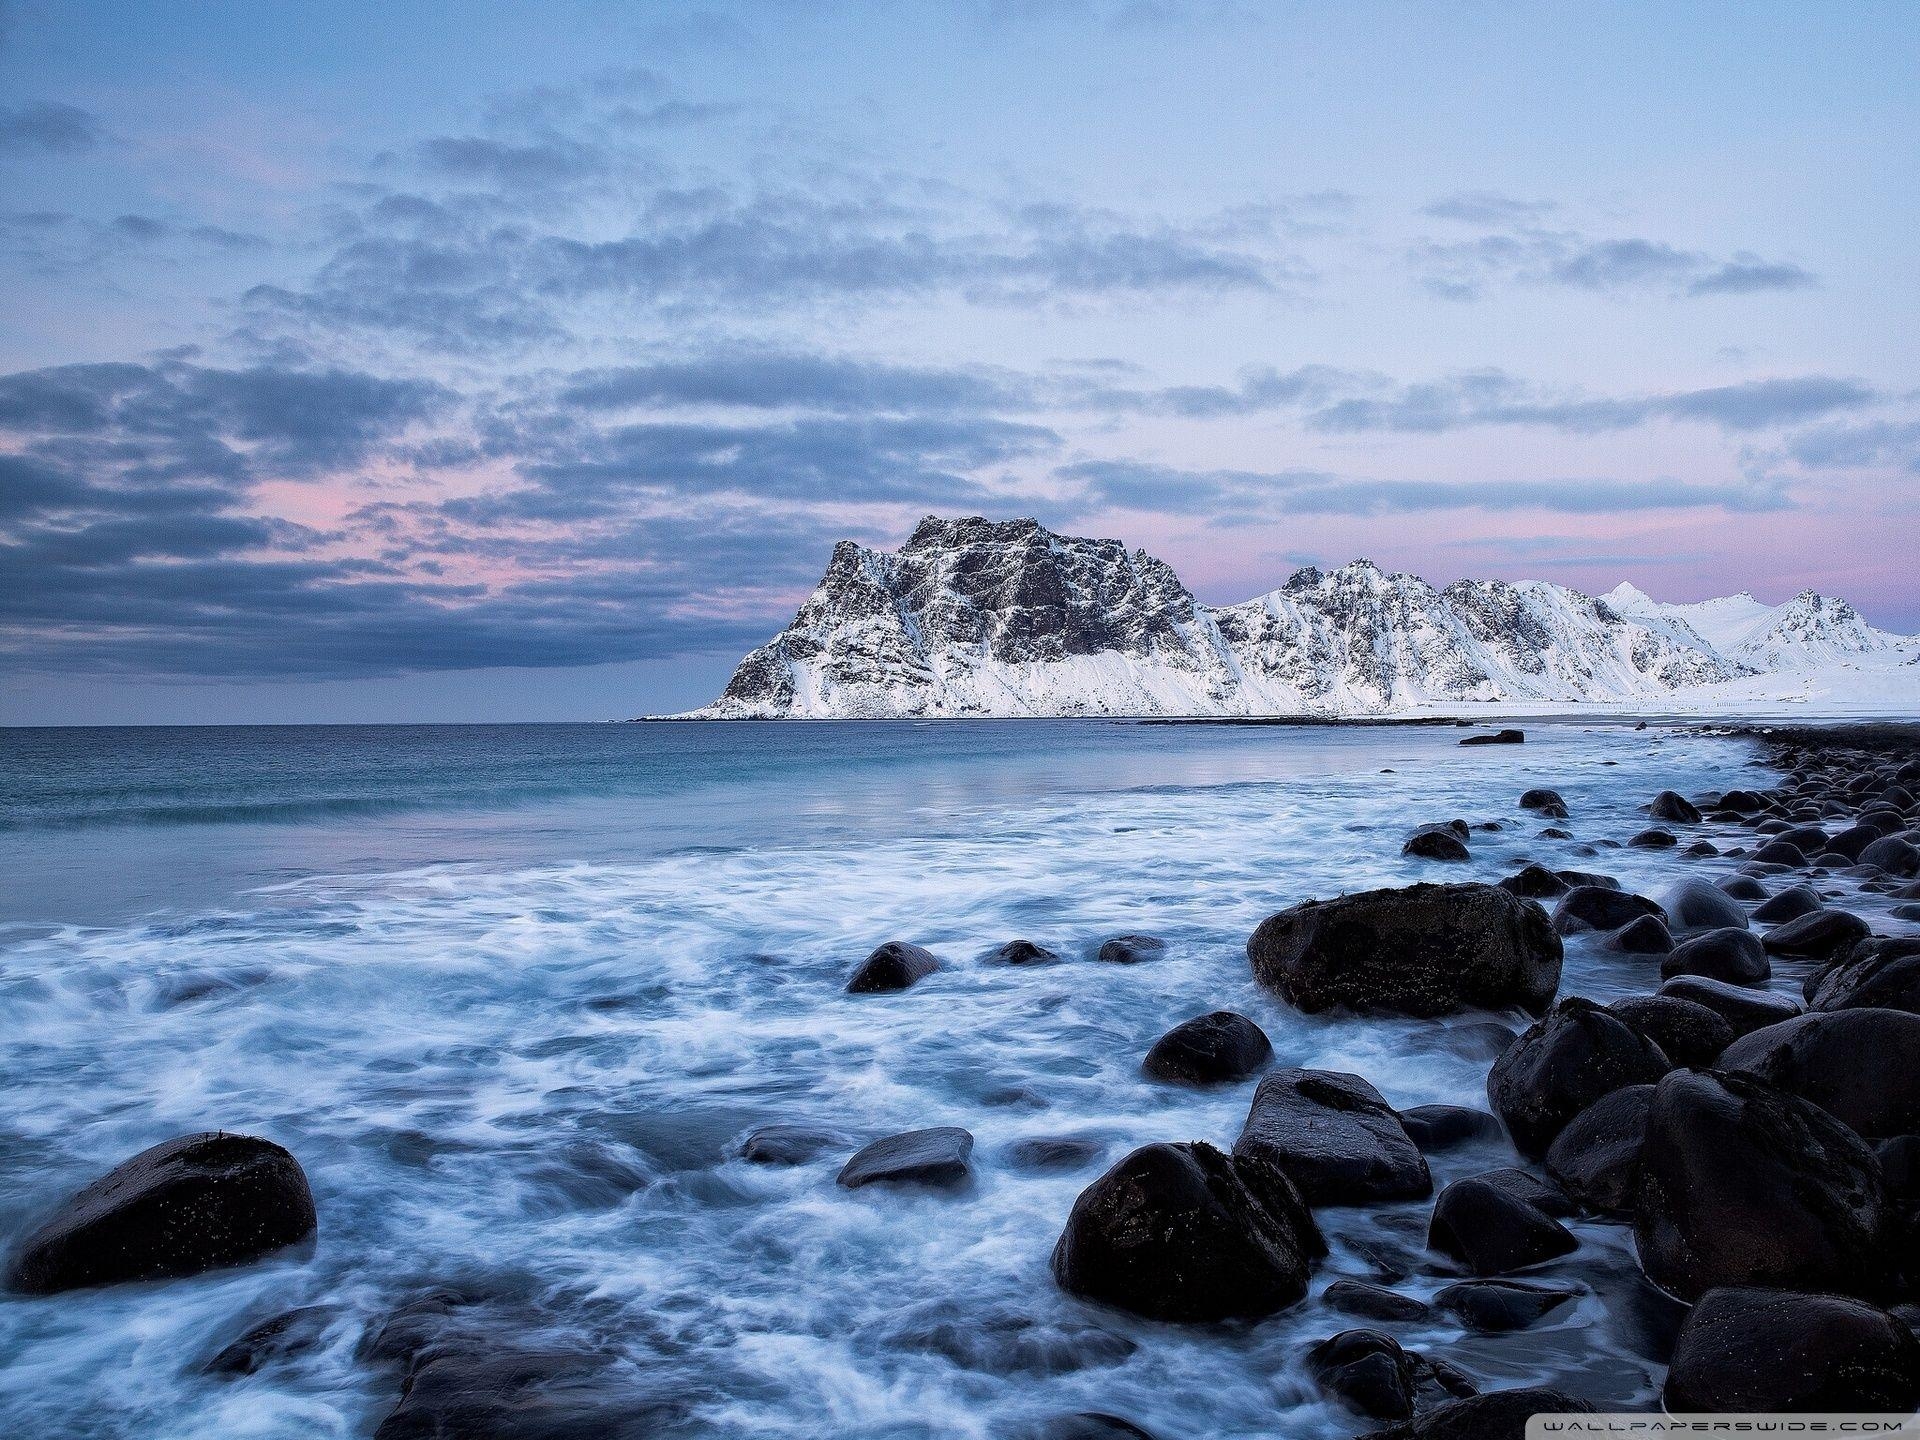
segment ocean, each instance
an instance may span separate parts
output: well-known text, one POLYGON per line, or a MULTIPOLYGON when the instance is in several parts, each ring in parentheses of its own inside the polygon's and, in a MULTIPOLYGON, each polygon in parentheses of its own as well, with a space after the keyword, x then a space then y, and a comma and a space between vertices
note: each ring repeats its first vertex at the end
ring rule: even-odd
MULTIPOLYGON (((1528 723, 1526 745, 1462 748, 1451 726, 1239 727, 1061 721, 0 731, 0 1247, 13 1243, 59 1198, 144 1147, 180 1133, 225 1127, 284 1143, 308 1171, 320 1219, 315 1243, 258 1264, 184 1280, 0 1301, 0 1400, 13 1433, 41 1437, 370 1436, 396 1400, 398 1376, 362 1349, 394 1307, 441 1286, 491 1297, 532 1334, 616 1356, 671 1436, 1013 1437, 1063 1412, 1109 1411, 1162 1436, 1350 1436, 1362 1423, 1317 1391, 1300 1364, 1309 1343, 1358 1323, 1308 1301, 1254 1327, 1163 1326, 1083 1303, 1053 1285, 1047 1258, 1076 1194, 1132 1146, 1158 1140, 1233 1141, 1253 1084, 1196 1092, 1143 1079, 1141 1056, 1175 1022, 1222 1007, 1254 1017, 1284 1062, 1365 1075, 1395 1104, 1485 1104, 1488 1016, 1428 1022, 1302 1016, 1252 983, 1243 945, 1261 917, 1308 897, 1424 879, 1496 879, 1530 859, 1603 870, 1656 895, 1691 861, 1608 845, 1643 829, 1650 797, 1767 782, 1746 742, 1610 723, 1528 723), (864 1140, 937 1124, 973 1132, 975 1180, 957 1194, 836 1187, 835 1171, 864 1140), (206 1360, 254 1322, 302 1305, 320 1307, 311 1345, 239 1379, 203 1374, 206 1360), (877 943, 898 937, 930 947, 945 966, 904 994, 845 995, 846 974, 877 943), (814 1161, 778 1168, 740 1159, 741 1137, 770 1122, 809 1125, 832 1138, 814 1161), (1401 856, 1414 824, 1498 820, 1462 866, 1401 856), (1086 1165, 1034 1174, 1009 1149, 1036 1136, 1090 1141, 1086 1165), (1576 841, 1543 840, 1516 798, 1538 784, 1565 795, 1576 841), (1091 959, 1103 939, 1128 931, 1163 937, 1163 958, 1125 967, 1091 959), (982 953, 1018 937, 1058 950, 1058 965, 987 966, 982 953)), ((1472 1336, 1439 1316, 1396 1332, 1491 1387, 1542 1379, 1624 1408, 1652 1403, 1673 1308, 1635 1280, 1630 1237, 1618 1226, 1573 1222, 1582 1247, 1542 1278, 1578 1285, 1583 1297, 1523 1334, 1472 1336)), ((1394 1275, 1408 1294, 1437 1290, 1423 1202, 1319 1212, 1333 1249, 1313 1282, 1394 1275)), ((1657 985, 1657 963, 1570 940, 1561 992, 1607 999, 1657 985)), ((1435 1157, 1436 1183, 1514 1160, 1490 1143, 1435 1157)))

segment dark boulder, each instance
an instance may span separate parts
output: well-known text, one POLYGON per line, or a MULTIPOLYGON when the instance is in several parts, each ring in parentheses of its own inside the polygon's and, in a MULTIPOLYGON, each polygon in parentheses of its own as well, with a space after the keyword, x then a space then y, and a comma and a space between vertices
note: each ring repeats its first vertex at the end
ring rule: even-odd
POLYGON ((1500 744, 1517 744, 1525 742, 1524 732, 1517 729, 1502 729, 1493 734, 1479 734, 1463 738, 1458 743, 1463 746, 1480 746, 1500 744))
POLYGON ((1256 930, 1246 946, 1255 977, 1301 1010, 1311 1013, 1342 1006, 1361 1013, 1396 1013, 1428 1018, 1471 1008, 1521 1007, 1537 1014, 1550 1003, 1559 981, 1563 947, 1539 907, 1496 886, 1484 884, 1425 885, 1363 892, 1326 902, 1310 901, 1269 917, 1256 930))
POLYGON ((252 1261, 305 1239, 316 1231, 315 1209, 306 1177, 291 1154, 272 1142, 243 1135, 214 1132, 180 1137, 144 1150, 66 1200, 55 1214, 17 1246, 10 1263, 9 1284, 19 1292, 42 1294, 126 1281, 182 1277, 252 1261))
POLYGON ((1649 828, 1631 837, 1627 843, 1629 847, 1643 849, 1672 849, 1678 844, 1678 839, 1669 831, 1657 828, 1649 828))
POLYGON ((1748 922, 1745 909, 1721 887, 1697 877, 1690 877, 1679 882, 1660 897, 1659 902, 1674 930, 1708 930, 1726 928, 1747 929, 1748 922))
POLYGON ((1674 941, 1666 925, 1654 915, 1641 915, 1610 935, 1606 943, 1608 948, 1624 954, 1665 955, 1673 949, 1674 941))
POLYGON ((1841 960, 1809 978, 1806 995, 1812 1008, 1820 1011, 1873 1007, 1920 1013, 1920 937, 1908 936, 1884 939, 1871 939, 1857 943, 1841 960))
POLYGON ((750 1163, 779 1166, 791 1166, 805 1163, 827 1150, 845 1145, 850 1137, 842 1132, 826 1128, 792 1124, 772 1124, 755 1129, 740 1140, 739 1155, 750 1163))
POLYGON ((1644 897, 1617 889, 1581 884, 1564 896, 1553 911, 1553 926, 1563 936, 1591 930, 1604 931, 1618 930, 1640 916, 1652 916, 1664 920, 1664 915, 1657 903, 1644 897))
POLYGON ((853 1155, 838 1174, 836 1183, 849 1189, 875 1183, 913 1184, 939 1188, 954 1188, 971 1179, 970 1158, 974 1143, 972 1135, 963 1128, 946 1126, 901 1133, 871 1142, 853 1155))
POLYGON ((1752 918, 1768 925, 1776 925, 1795 920, 1824 908, 1824 903, 1820 895, 1809 886, 1797 885, 1784 890, 1762 903, 1753 911, 1752 918))
POLYGON ((1865 1138, 1878 1138, 1920 1132, 1920 1015, 1890 1009, 1850 1008, 1805 1014, 1753 1032, 1733 1042, 1720 1058, 1719 1068, 1752 1074, 1776 1087, 1817 1104, 1865 1138))
POLYGON ((1765 1288, 1727 1287, 1710 1291, 1692 1308, 1678 1336, 1663 1393, 1664 1406, 1673 1413, 1878 1412, 1906 1415, 1920 1406, 1920 1340, 1895 1316, 1856 1299, 1765 1288))
POLYGON ((1535 899, 1553 898, 1565 894, 1570 886, 1551 870, 1537 864, 1529 863, 1518 872, 1499 881, 1500 887, 1522 898, 1535 899))
POLYGON ((1561 1132, 1547 1152, 1546 1169, 1563 1190, 1588 1210, 1610 1215, 1630 1214, 1637 1191, 1639 1156, 1654 1091, 1653 1085, 1632 1085, 1611 1092, 1577 1115, 1561 1132))
POLYGON ((1699 975, 1738 985, 1761 985, 1772 975, 1771 965, 1760 938, 1745 928, 1725 928, 1706 932, 1683 941, 1662 960, 1661 975, 1667 980, 1681 975, 1699 975))
POLYGON ((1274 1055, 1268 1037, 1254 1021, 1235 1012, 1220 1010, 1183 1022, 1156 1041, 1143 1061, 1143 1072, 1154 1079, 1192 1085, 1214 1085, 1242 1080, 1266 1066, 1274 1055))
POLYGON ((1504 1132, 1497 1118, 1483 1110, 1451 1105, 1433 1104, 1414 1107, 1398 1113, 1406 1134, 1424 1154, 1440 1152, 1477 1140, 1497 1140, 1504 1132))
POLYGON ((1844 856, 1851 861, 1858 861, 1866 848, 1881 837, 1881 831, 1872 826, 1858 824, 1833 836, 1828 841, 1828 849, 1844 856))
POLYGON ((1646 807, 1651 818, 1672 823, 1695 824, 1702 819, 1700 811, 1686 798, 1671 790, 1666 790, 1659 793, 1651 803, 1646 807))
POLYGON ((1766 887, 1753 877, 1742 875, 1727 876, 1719 882, 1719 887, 1728 895, 1737 900, 1749 902, 1765 901, 1769 896, 1766 887))
POLYGON ((1484 1172, 1473 1178, 1498 1188, 1545 1214, 1560 1219, 1579 1214, 1579 1206, 1553 1182, 1515 1165, 1484 1172))
POLYGON ((1079 1195, 1053 1253, 1052 1269, 1058 1283, 1069 1293, 1157 1320, 1190 1322, 1261 1318, 1297 1302, 1306 1292, 1310 1261, 1324 1248, 1309 1212, 1295 1195, 1291 1202, 1265 1176, 1256 1194, 1231 1158, 1204 1144, 1151 1144, 1129 1154, 1079 1195))
POLYGON ((1868 938, 1871 930, 1865 921, 1845 911, 1823 908, 1777 927, 1763 936, 1763 944, 1770 955, 1793 959, 1808 959, 1824 963, 1849 951, 1857 942, 1868 938))
POLYGON ((854 971, 846 986, 847 993, 856 994, 885 993, 903 990, 940 968, 938 959, 924 948, 907 942, 889 941, 876 948, 854 971))
POLYGON ((1774 838, 1752 852, 1751 860, 1762 865, 1775 865, 1791 868, 1803 868, 1807 863, 1807 855, 1791 843, 1774 838))
POLYGON ((1032 1433, 1032 1440, 1156 1440, 1152 1433, 1126 1419, 1103 1412, 1078 1412, 1054 1417, 1032 1433))
POLYGON ((1858 857, 1859 863, 1875 866, 1886 873, 1904 878, 1920 874, 1920 848, 1897 836, 1886 836, 1867 846, 1858 857))
POLYGON ((202 1374, 225 1377, 250 1375, 277 1361, 294 1357, 317 1347, 340 1312, 333 1306, 312 1305, 292 1309, 255 1324, 215 1354, 202 1368, 202 1374))
POLYGON ((1697 1002, 1669 995, 1631 996, 1611 1003, 1607 1009, 1654 1042, 1677 1067, 1699 1068, 1711 1065, 1734 1038, 1734 1029, 1720 1014, 1697 1002))
POLYGON ((1603 1095, 1627 1085, 1653 1083, 1673 1067, 1659 1047, 1618 1017, 1586 999, 1570 997, 1525 1032, 1498 1058, 1488 1076, 1488 1092, 1494 1112, 1504 1121, 1520 1152, 1535 1157, 1543 1155, 1565 1124, 1603 1095))
POLYGON ((1020 965, 1048 964, 1056 962, 1061 958, 1057 952, 1029 940, 1015 939, 1004 943, 988 953, 983 959, 989 963, 1020 965))
POLYGON ((1167 942, 1157 937, 1140 934, 1128 934, 1110 938, 1101 945, 1097 954, 1098 960, 1110 963, 1131 964, 1159 958, 1167 950, 1167 942))
POLYGON ((1483 1333, 1503 1333, 1527 1328, 1545 1316, 1577 1297, 1577 1291, 1503 1280, 1491 1279, 1462 1282, 1442 1288, 1433 1298, 1434 1308, 1455 1316, 1466 1328, 1483 1333))
POLYGON ((1415 1361, 1389 1336, 1374 1330, 1357 1329, 1341 1332, 1313 1346, 1306 1355, 1306 1369, 1322 1387, 1360 1413, 1375 1419, 1405 1419, 1414 1411, 1415 1361))
POLYGON ((1681 976, 1664 982, 1658 996, 1683 999, 1709 1008, 1727 1022, 1736 1037, 1801 1013, 1802 1007, 1790 996, 1733 984, 1703 976, 1681 976))
POLYGON ((1112 1141, 1090 1136, 1063 1135, 1029 1137, 1009 1142, 1004 1152, 1007 1163, 1016 1170, 1033 1174, 1052 1174, 1082 1169, 1103 1157, 1111 1147, 1112 1141))
POLYGON ((1882 1282, 1885 1263, 1878 1254, 1885 1202, 1878 1162, 1863 1140, 1821 1108, 1744 1074, 1687 1071, 1668 1075, 1655 1090, 1641 1152, 1634 1238, 1642 1266, 1652 1283, 1687 1302, 1720 1285, 1755 1284, 1860 1293, 1882 1282))
POLYGON ((1565 801, 1557 791, 1547 788, 1533 788, 1524 792, 1518 802, 1519 808, 1538 811, 1556 807, 1565 812, 1565 801))
POLYGON ((1432 1192, 1428 1166, 1395 1112, 1369 1083, 1355 1075, 1288 1067, 1268 1074, 1259 1084, 1245 1125, 1232 1151, 1239 1165, 1277 1168, 1291 1179, 1309 1204, 1353 1204, 1388 1199, 1419 1198, 1432 1192))
POLYGON ((1419 858, 1452 862, 1464 862, 1472 857, 1465 841, 1450 828, 1443 826, 1428 826, 1416 831, 1403 845, 1402 854, 1419 858))
POLYGON ((1322 1292, 1321 1299, 1328 1307, 1339 1312, 1382 1321, 1407 1321, 1425 1318, 1430 1310, 1426 1303, 1388 1288, 1364 1282, 1343 1279, 1333 1282, 1322 1292))
POLYGON ((1475 1275, 1499 1275, 1541 1263, 1578 1248, 1576 1239, 1552 1217, 1502 1187, 1474 1177, 1455 1181, 1444 1188, 1436 1201, 1428 1236, 1429 1247, 1462 1263, 1475 1275))
POLYGON ((684 1406, 655 1399, 630 1364, 611 1352, 546 1341, 538 1336, 450 1328, 404 1357, 405 1371, 401 1399, 374 1432, 375 1440, 630 1440, 645 1440, 684 1418, 684 1406))
POLYGON ((1541 1387, 1494 1392, 1451 1401, 1418 1418, 1369 1433, 1367 1440, 1525 1440, 1527 1420, 1538 1414, 1590 1413, 1592 1405, 1566 1394, 1541 1387))

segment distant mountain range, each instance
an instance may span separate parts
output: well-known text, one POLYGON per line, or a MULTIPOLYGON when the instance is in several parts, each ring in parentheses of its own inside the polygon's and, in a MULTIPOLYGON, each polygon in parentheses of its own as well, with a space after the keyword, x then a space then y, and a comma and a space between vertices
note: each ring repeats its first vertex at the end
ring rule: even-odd
POLYGON ((1759 676, 1795 677, 1834 665, 1899 663, 1920 648, 1917 640, 1874 629, 1846 602, 1809 591, 1771 607, 1745 594, 1688 605, 1663 605, 1627 584, 1598 599, 1550 582, 1458 581, 1443 589, 1359 559, 1332 571, 1298 569, 1278 590, 1239 604, 1214 608, 1198 602, 1166 563, 1114 541, 1059 536, 1034 521, 928 517, 897 554, 840 541, 822 580, 783 632, 742 660, 721 698, 693 714, 703 718, 834 718, 1135 715, 1155 716, 1360 715, 1481 702, 1540 704, 1660 702, 1759 676))

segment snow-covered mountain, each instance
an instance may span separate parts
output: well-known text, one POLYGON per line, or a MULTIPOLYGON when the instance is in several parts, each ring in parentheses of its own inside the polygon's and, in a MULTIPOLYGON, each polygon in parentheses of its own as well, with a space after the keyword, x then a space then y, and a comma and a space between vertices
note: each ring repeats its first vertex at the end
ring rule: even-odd
POLYGON ((707 718, 1362 714, 1463 702, 1656 702, 1683 691, 1914 645, 1870 627, 1846 603, 1809 592, 1775 608, 1742 596, 1685 606, 1660 605, 1626 584, 1600 600, 1549 582, 1459 581, 1443 590, 1360 559, 1333 571, 1300 569, 1278 590, 1235 606, 1202 606, 1164 562, 1114 541, 1057 536, 1035 521, 927 518, 896 554, 841 541, 821 582, 783 632, 743 659, 721 698, 694 714, 707 718))

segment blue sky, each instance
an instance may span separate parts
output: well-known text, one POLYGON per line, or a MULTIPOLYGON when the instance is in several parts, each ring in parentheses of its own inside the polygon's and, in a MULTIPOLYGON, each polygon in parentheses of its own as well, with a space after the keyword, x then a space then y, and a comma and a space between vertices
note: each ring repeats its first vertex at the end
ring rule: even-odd
POLYGON ((1920 592, 1904 549, 1920 467, 1919 327, 1920 9, 1901 4, 1497 5, 106 5, 14 1, 0 30, 0 639, 8 672, 0 721, 594 718, 696 704, 793 609, 842 535, 891 546, 925 513, 1023 514, 1160 553, 1207 600, 1238 600, 1279 584, 1294 565, 1366 556, 1443 582, 1466 574, 1548 578, 1597 592, 1626 577, 1662 598, 1828 589, 1891 628, 1920 629, 1920 592))

